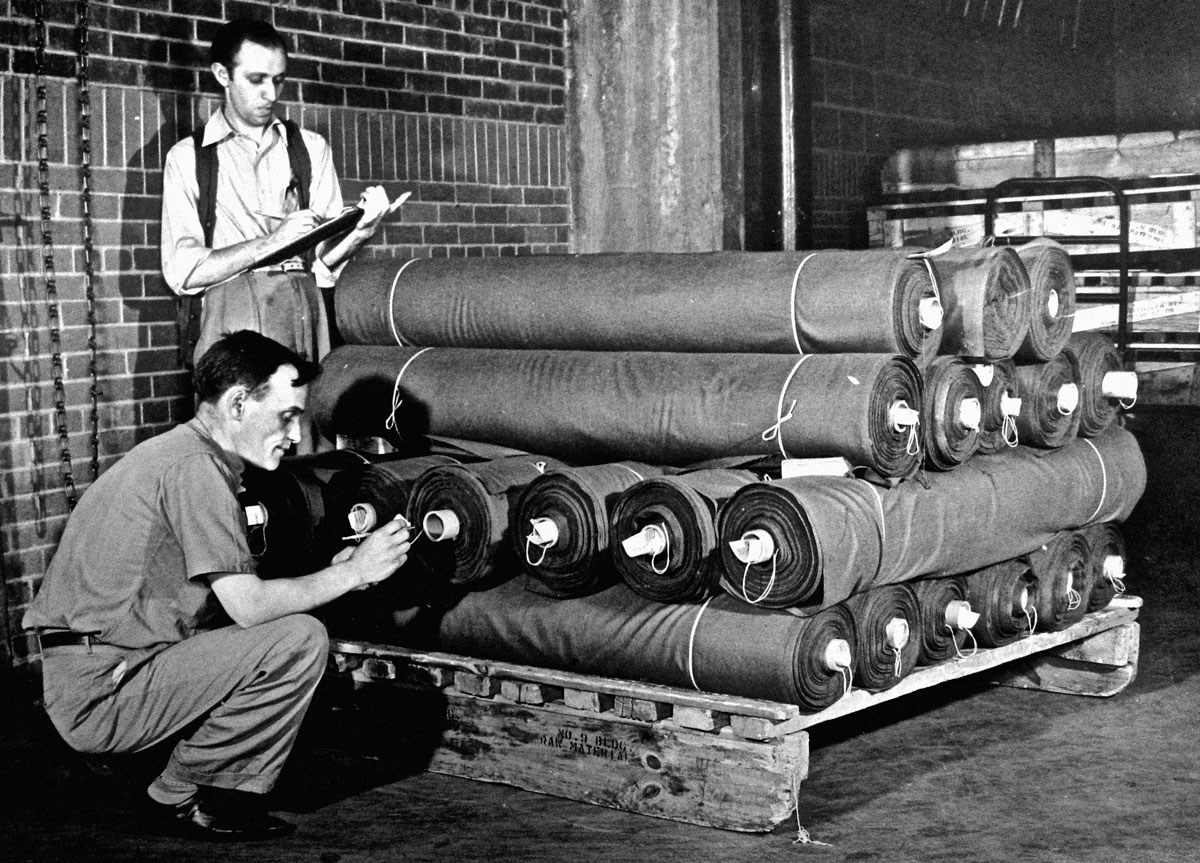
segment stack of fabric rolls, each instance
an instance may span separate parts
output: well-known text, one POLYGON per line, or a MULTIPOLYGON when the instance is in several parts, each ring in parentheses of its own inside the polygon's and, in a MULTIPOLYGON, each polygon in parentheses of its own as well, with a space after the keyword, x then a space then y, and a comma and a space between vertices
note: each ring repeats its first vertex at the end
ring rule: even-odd
POLYGON ((507 458, 425 466, 411 482, 394 483, 390 499, 353 502, 406 515, 415 526, 413 578, 435 579, 450 590, 386 638, 479 656, 784 701, 819 711, 854 686, 885 690, 921 664, 959 656, 969 638, 983 646, 1037 627, 1068 625, 1123 583, 1114 543, 1086 532, 1125 519, 1145 488, 1145 468, 1136 443, 1114 420, 1131 387, 1111 347, 1070 335, 1075 281, 1060 246, 1040 241, 1014 249, 594 255, 352 262, 336 292, 338 326, 348 344, 329 354, 310 395, 310 409, 326 436, 379 437, 414 459, 443 447, 503 449, 507 458))

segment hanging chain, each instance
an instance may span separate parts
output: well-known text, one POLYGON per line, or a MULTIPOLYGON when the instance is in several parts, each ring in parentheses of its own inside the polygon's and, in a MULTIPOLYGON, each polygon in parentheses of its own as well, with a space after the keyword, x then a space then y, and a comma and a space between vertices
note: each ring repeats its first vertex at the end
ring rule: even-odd
POLYGON ((89 1, 78 0, 78 34, 77 67, 81 156, 81 196, 86 305, 88 336, 90 391, 90 434, 91 474, 94 481, 99 475, 99 426, 98 349, 93 257, 93 225, 91 213, 91 116, 88 65, 89 1))
POLYGON ((35 0, 34 12, 36 35, 35 56, 36 112, 39 190, 44 275, 51 356, 56 424, 61 448, 61 475, 69 507, 73 509, 78 498, 74 479, 67 416, 61 336, 61 316, 57 287, 53 238, 51 230, 52 214, 49 175, 49 156, 47 102, 45 76, 46 25, 43 0, 35 0))

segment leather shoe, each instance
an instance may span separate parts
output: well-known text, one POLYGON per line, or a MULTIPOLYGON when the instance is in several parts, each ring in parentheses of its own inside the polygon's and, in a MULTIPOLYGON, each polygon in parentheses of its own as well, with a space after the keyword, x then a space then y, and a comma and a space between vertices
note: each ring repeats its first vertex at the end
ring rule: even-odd
POLYGON ((285 837, 295 832, 295 825, 271 815, 254 799, 260 795, 224 791, 217 795, 209 793, 217 789, 202 789, 198 795, 186 803, 175 806, 156 805, 168 818, 175 832, 187 837, 218 842, 258 841, 285 837), (240 805, 229 799, 231 794, 239 798, 252 798, 240 805))

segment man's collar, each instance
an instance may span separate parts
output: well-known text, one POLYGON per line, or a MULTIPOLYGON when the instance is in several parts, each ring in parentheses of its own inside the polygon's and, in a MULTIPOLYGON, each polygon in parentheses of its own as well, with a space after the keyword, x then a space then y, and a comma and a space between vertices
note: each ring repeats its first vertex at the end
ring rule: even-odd
MULTIPOLYGON (((210 116, 206 122, 203 135, 202 146, 207 147, 221 142, 235 135, 236 131, 227 120, 222 108, 218 107, 210 116)), ((286 142, 287 138, 286 128, 281 120, 276 115, 268 126, 274 129, 281 140, 286 142)))
POLYGON ((245 467, 245 461, 240 455, 227 450, 217 443, 202 420, 198 417, 194 417, 184 424, 190 428, 212 448, 229 467, 234 476, 241 476, 245 467))

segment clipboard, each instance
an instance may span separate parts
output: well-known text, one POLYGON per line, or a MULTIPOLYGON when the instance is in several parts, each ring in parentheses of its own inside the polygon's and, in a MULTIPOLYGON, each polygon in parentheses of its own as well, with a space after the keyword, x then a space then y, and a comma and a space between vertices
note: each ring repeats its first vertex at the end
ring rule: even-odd
POLYGON ((362 216, 363 210, 357 206, 346 209, 336 216, 323 222, 278 250, 254 261, 247 269, 256 269, 261 267, 274 265, 296 257, 313 248, 319 243, 347 232, 354 227, 362 216))

